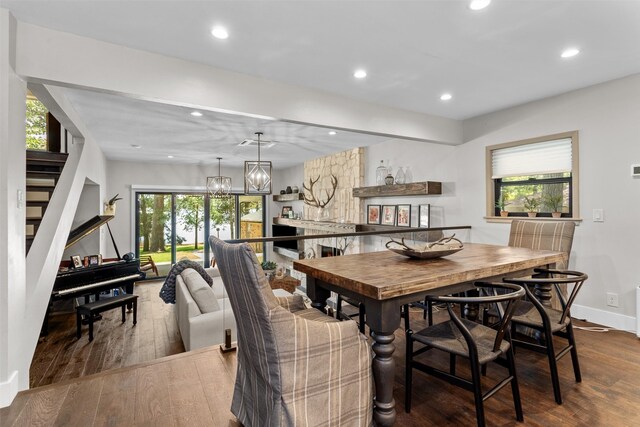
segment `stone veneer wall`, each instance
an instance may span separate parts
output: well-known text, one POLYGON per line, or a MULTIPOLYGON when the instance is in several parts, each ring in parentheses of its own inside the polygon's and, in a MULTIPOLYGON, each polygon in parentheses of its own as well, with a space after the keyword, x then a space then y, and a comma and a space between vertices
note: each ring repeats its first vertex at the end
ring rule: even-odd
POLYGON ((324 210, 320 219, 316 208, 304 204, 304 219, 356 223, 360 221, 364 207, 364 200, 352 197, 352 188, 364 186, 364 148, 361 147, 308 161, 304 162, 304 184, 309 187, 311 179, 321 178, 314 186, 314 193, 318 199, 325 200, 332 187, 330 178, 332 174, 337 178, 338 184, 334 197, 324 210))

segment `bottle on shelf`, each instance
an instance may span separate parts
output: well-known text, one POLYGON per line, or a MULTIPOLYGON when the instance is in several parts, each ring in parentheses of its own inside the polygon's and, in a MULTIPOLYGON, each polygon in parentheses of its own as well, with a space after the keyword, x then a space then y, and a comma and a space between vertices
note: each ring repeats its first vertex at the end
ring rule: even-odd
POLYGON ((384 185, 385 183, 385 177, 386 177, 388 173, 387 169, 384 165, 384 160, 380 160, 380 166, 377 167, 376 172, 376 185, 384 185))
POLYGON ((402 167, 400 167, 399 166, 398 171, 395 176, 395 183, 398 184, 404 184, 406 180, 405 174, 402 167))

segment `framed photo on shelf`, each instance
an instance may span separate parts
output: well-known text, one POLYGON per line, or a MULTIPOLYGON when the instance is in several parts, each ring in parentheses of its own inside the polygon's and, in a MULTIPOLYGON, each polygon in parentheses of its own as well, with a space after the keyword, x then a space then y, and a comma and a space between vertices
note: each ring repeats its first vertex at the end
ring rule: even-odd
POLYGON ((368 205, 367 208, 367 224, 381 224, 381 214, 380 216, 381 205, 368 205))
POLYGON ((419 208, 419 227, 423 228, 427 228, 430 227, 430 204, 425 204, 427 205, 420 205, 419 208))
POLYGON ((410 203, 405 205, 397 205, 397 216, 396 225, 399 227, 411 227, 411 207, 410 203))
POLYGON ((91 265, 99 265, 100 263, 100 256, 98 255, 90 255, 89 257, 88 264, 91 265))
POLYGON ((382 207, 381 224, 384 225, 395 225, 396 213, 396 208, 398 208, 394 205, 383 205, 382 207))
POLYGON ((292 206, 283 206, 281 214, 281 217, 285 218, 289 218, 290 216, 290 212, 292 212, 292 206))
POLYGON ((79 255, 74 255, 76 256, 71 256, 71 260, 73 265, 73 268, 82 268, 83 266, 81 258, 79 255))

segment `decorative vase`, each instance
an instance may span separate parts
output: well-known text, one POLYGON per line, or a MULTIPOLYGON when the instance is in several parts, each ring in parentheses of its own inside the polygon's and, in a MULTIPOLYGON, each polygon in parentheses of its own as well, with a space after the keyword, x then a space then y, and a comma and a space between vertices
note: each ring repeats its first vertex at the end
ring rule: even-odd
POLYGON ((535 217, 537 216, 537 212, 528 212, 528 217, 535 217))
POLYGON ((561 218, 562 213, 560 212, 552 212, 551 214, 553 218, 561 218))
POLYGON ((287 186, 286 189, 286 194, 292 194, 293 190, 292 192, 292 188, 291 186, 287 186))
POLYGON ((399 167, 395 177, 395 183, 398 184, 404 184, 405 182, 405 174, 402 167, 399 167))
POLYGON ((500 212, 500 216, 503 217, 507 217, 509 216, 509 212, 505 210, 501 210, 500 212))
POLYGON ((105 204, 104 207, 104 215, 108 215, 115 216, 116 206, 115 204, 105 204))
POLYGON ((298 186, 293 186, 292 189, 293 193, 299 193, 299 189, 298 186))
POLYGON ((280 194, 282 195, 286 194, 286 191, 284 190, 280 190, 280 194))
POLYGON ((385 182, 386 185, 393 185, 394 183, 394 179, 393 175, 389 174, 385 177, 384 183, 385 182))
POLYGON ((387 169, 384 165, 384 160, 380 160, 380 166, 377 167, 376 172, 376 184, 379 185, 384 185, 385 183, 385 178, 387 174, 387 169))

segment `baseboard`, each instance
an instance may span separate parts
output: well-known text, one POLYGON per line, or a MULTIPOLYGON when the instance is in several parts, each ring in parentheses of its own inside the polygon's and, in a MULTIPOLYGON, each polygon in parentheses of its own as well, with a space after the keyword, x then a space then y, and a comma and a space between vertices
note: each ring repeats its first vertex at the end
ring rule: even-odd
POLYGON ((635 317, 624 315, 580 305, 573 304, 571 308, 571 317, 578 319, 585 319, 591 322, 608 327, 635 333, 637 326, 635 317))
POLYGON ((8 380, 0 383, 0 409, 11 405, 12 402, 19 390, 18 383, 18 371, 13 371, 10 376, 8 380))

